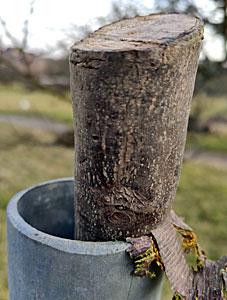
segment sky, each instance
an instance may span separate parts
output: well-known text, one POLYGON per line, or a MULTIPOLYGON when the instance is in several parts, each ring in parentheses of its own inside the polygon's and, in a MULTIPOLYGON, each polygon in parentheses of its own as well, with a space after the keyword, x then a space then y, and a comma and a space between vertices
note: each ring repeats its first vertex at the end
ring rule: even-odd
MULTIPOLYGON (((36 0, 34 4, 34 12, 31 17, 29 23, 29 35, 28 42, 29 48, 33 51, 56 49, 56 43, 65 40, 68 46, 72 43, 67 34, 72 25, 83 25, 90 24, 94 30, 97 29, 98 25, 95 21, 97 17, 107 16, 111 7, 111 1, 124 4, 127 3, 136 3, 138 2, 148 9, 148 13, 153 12, 152 9, 154 0, 130 0, 60 0, 36 0)), ((0 16, 6 23, 9 31, 20 43, 23 36, 23 23, 28 18, 29 14, 31 0, 0 0, 0 16)), ((212 30, 206 27, 204 44, 205 42, 206 51, 211 59, 221 60, 224 54, 222 45, 223 41, 218 37, 212 36, 212 30)), ((202 9, 212 9, 212 1, 208 0, 196 0, 202 9)), ((7 45, 11 45, 5 34, 3 29, 0 25, 0 37, 2 42, 7 45)), ((57 55, 57 51, 53 51, 53 55, 57 55)))

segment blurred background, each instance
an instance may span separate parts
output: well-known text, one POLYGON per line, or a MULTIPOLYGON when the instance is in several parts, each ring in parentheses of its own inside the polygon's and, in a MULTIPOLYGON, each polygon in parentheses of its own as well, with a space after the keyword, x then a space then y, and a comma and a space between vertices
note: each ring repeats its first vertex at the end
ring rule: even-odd
MULTIPOLYGON (((202 247, 211 259, 216 259, 227 253, 227 223, 226 219, 227 209, 227 0, 146 0, 142 1, 86 0, 81 1, 69 0, 60 1, 46 0, 22 0, 18 1, 9 0, 0 2, 0 300, 8 300, 7 281, 6 219, 6 207, 9 200, 15 193, 34 184, 56 178, 73 176, 73 162, 74 158, 72 110, 70 100, 68 58, 70 45, 86 36, 91 32, 104 25, 123 18, 160 12, 169 12, 192 13, 202 18, 205 23, 205 37, 202 48, 189 124, 185 156, 179 185, 174 206, 175 211, 181 216, 185 217, 185 221, 194 228, 202 247)), ((166 281, 162 300, 171 299, 172 294, 166 281)))

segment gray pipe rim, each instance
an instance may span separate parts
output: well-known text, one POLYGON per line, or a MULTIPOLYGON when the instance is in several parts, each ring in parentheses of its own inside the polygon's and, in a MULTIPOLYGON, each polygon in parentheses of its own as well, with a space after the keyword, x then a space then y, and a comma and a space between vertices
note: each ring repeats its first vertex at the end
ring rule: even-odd
POLYGON ((68 177, 70 178, 63 178, 46 181, 39 184, 34 185, 26 189, 21 191, 14 196, 10 201, 7 207, 7 215, 9 220, 18 231, 26 237, 33 240, 33 241, 56 249, 64 252, 85 255, 99 256, 102 255, 109 255, 120 252, 125 251, 130 244, 120 241, 95 242, 87 241, 71 240, 69 239, 57 237, 43 232, 37 229, 26 222, 20 214, 18 210, 18 202, 28 193, 38 188, 48 185, 56 183, 73 182, 75 178, 68 177))

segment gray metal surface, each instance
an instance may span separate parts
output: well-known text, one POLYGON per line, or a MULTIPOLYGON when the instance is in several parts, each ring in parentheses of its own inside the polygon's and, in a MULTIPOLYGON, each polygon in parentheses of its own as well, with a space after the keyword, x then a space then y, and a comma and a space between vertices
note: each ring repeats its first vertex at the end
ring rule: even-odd
POLYGON ((73 240, 74 232, 74 224, 73 199, 74 195, 72 178, 55 180, 37 185, 19 193, 13 197, 8 206, 7 211, 8 249, 9 283, 9 300, 70 300, 74 299, 83 300, 118 300, 125 300, 142 299, 157 300, 161 298, 162 280, 163 275, 161 272, 155 279, 131 277, 130 273, 133 268, 132 262, 125 252, 128 244, 121 242, 83 242, 73 240))

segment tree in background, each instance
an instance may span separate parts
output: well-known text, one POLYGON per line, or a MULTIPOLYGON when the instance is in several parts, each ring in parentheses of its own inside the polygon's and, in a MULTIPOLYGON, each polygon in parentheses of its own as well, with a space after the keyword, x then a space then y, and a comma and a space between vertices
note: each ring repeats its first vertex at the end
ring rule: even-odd
MULTIPOLYGON (((43 89, 53 92, 57 91, 57 94, 64 95, 66 88, 67 92, 69 82, 65 79, 69 77, 68 68, 68 57, 69 45, 85 37, 94 30, 94 29, 121 19, 157 12, 168 12, 191 13, 200 16, 208 27, 213 29, 214 35, 218 35, 223 40, 224 58, 222 62, 211 62, 204 46, 203 50, 203 55, 204 59, 199 70, 199 74, 196 89, 203 84, 205 79, 210 78, 217 75, 216 71, 224 68, 227 64, 227 0, 206 0, 210 4, 209 8, 199 6, 199 1, 191 0, 155 0, 153 5, 149 7, 142 5, 139 1, 135 0, 130 2, 117 0, 112 1, 110 11, 108 15, 104 17, 102 16, 95 18, 92 22, 94 26, 87 24, 80 26, 74 24, 64 30, 66 37, 66 41, 59 41, 55 46, 56 49, 63 49, 63 57, 53 63, 49 60, 47 64, 48 68, 44 68, 37 73, 37 65, 41 66, 43 62, 43 56, 47 57, 49 50, 47 49, 41 53, 28 53, 30 24, 30 21, 34 12, 34 8, 35 0, 31 0, 30 5, 30 11, 22 29, 23 33, 22 41, 18 41, 8 29, 7 24, 0 16, 0 25, 3 29, 5 35, 11 43, 11 50, 7 49, 1 42, 0 47, 0 70, 3 74, 6 69, 10 75, 8 79, 22 81, 27 87, 35 89, 43 89), (64 75, 64 84, 58 80, 53 84, 46 84, 46 79, 41 73, 49 75, 48 79, 50 83, 50 78, 55 79, 55 74, 59 75, 57 79, 61 78, 60 74, 64 75)), ((51 53, 54 51, 51 48, 51 53)))
POLYGON ((10 31, 5 20, 0 15, 0 25, 2 28, 4 33, 11 45, 11 47, 6 47, 1 41, 0 46, 0 71, 1 81, 4 83, 11 83, 14 81, 22 83, 27 88, 30 90, 39 90, 54 94, 63 98, 63 99, 67 98, 69 81, 65 80, 68 76, 68 72, 64 72, 68 67, 68 63, 65 58, 59 60, 54 62, 50 59, 44 58, 48 54, 48 50, 37 53, 33 53, 27 49, 29 49, 29 43, 30 23, 32 16, 34 13, 34 5, 36 0, 31 0, 28 17, 24 21, 22 31, 23 35, 21 39, 16 38, 10 31), (65 75, 64 79, 60 80, 55 76, 61 74, 65 75), (47 78, 51 74, 53 79, 51 82, 51 77, 47 78))

